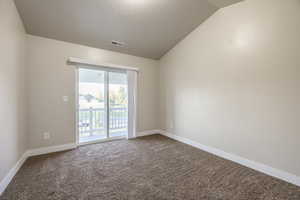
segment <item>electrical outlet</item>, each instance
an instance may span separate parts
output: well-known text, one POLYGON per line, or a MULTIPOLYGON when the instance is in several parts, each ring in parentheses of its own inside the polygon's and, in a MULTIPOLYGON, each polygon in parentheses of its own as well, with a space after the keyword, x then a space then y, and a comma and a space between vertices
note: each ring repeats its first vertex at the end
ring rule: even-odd
POLYGON ((44 132, 43 134, 44 140, 49 140, 51 136, 49 132, 44 132))

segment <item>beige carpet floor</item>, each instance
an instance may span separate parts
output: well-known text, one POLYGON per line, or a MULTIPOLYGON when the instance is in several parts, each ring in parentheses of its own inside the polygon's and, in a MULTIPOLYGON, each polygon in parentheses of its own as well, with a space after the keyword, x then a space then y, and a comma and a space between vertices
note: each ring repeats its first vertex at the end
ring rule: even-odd
POLYGON ((178 200, 286 200, 300 200, 300 188, 229 161, 159 135, 154 135, 128 141, 123 140, 84 146, 74 150, 33 157, 29 158, 19 171, 0 199, 5 200, 178 200))

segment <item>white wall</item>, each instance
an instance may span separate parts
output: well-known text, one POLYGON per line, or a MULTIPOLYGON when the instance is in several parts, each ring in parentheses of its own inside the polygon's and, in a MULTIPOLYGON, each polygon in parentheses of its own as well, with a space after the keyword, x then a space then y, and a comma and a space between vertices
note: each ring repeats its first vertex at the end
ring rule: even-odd
POLYGON ((300 159, 299 155, 300 137, 300 43, 300 0, 249 0, 220 10, 201 25, 161 59, 161 127, 172 133, 218 149, 292 173, 300 176, 300 159))
POLYGON ((75 68, 66 64, 68 57, 75 57, 87 59, 100 62, 105 62, 122 65, 136 67, 140 69, 139 75, 138 96, 138 114, 137 118, 138 122, 137 126, 138 132, 147 130, 158 129, 158 111, 159 107, 158 88, 158 61, 128 55, 105 50, 97 49, 70 43, 28 35, 27 37, 28 47, 28 64, 29 104, 29 137, 30 139, 29 144, 30 148, 34 148, 71 143, 75 143, 75 68), (43 140, 42 133, 47 131, 51 133, 51 140, 43 140), (65 104, 62 100, 62 96, 69 96, 69 102, 65 104))
POLYGON ((0 3, 0 95, 1 93, 0 102, 0 122, 1 126, 0 137, 0 182, 20 158, 26 149, 26 140, 25 133, 26 129, 25 122, 25 115, 26 99, 24 89, 25 91, 25 81, 24 68, 25 64, 24 60, 25 48, 25 31, 14 4, 12 0, 1 0, 0 3))

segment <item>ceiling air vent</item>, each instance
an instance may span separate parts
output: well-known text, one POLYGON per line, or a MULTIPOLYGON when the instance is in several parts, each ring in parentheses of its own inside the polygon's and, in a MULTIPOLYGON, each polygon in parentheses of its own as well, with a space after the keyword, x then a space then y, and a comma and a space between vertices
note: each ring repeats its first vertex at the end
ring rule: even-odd
POLYGON ((126 44, 124 42, 114 41, 110 42, 113 43, 111 44, 118 47, 122 47, 126 44))

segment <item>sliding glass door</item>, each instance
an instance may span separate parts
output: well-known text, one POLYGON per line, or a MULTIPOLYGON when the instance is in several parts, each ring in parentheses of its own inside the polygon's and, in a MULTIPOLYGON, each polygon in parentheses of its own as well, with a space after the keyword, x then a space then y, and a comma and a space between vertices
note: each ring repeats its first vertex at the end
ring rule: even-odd
POLYGON ((127 78, 127 74, 125 73, 113 72, 108 72, 108 83, 109 81, 108 88, 108 99, 109 105, 108 103, 109 117, 108 115, 109 123, 109 137, 114 137, 127 136, 128 120, 128 95, 127 78))
POLYGON ((125 71, 99 70, 79 68, 78 97, 78 102, 79 106, 77 114, 78 120, 79 143, 88 143, 103 140, 114 138, 126 137, 128 129, 128 96, 127 75, 125 71))

